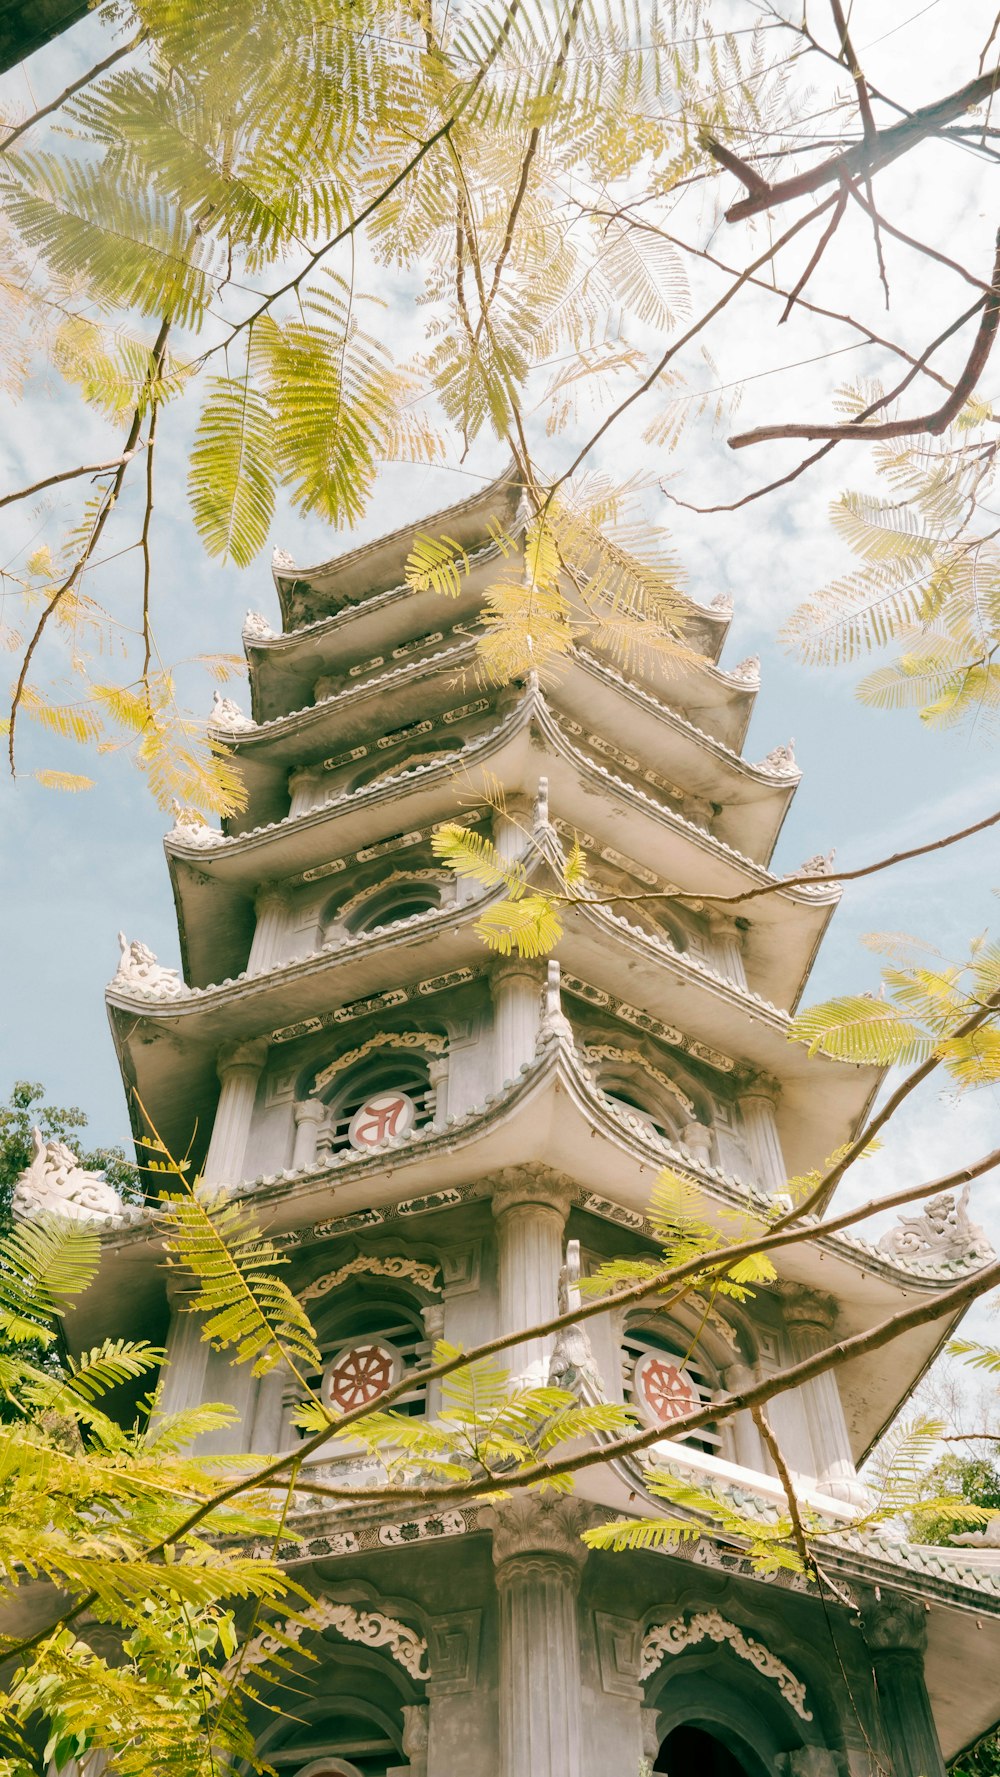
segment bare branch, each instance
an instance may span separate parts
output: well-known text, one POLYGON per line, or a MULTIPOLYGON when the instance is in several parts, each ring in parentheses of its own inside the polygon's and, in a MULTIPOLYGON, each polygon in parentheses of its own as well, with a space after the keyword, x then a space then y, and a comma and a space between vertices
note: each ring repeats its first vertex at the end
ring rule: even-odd
MULTIPOLYGON (((900 122, 811 169, 774 184, 765 183, 765 189, 738 201, 726 211, 726 221, 733 223, 814 193, 830 182, 851 179, 877 171, 927 137, 992 95, 1000 79, 1000 68, 975 78, 953 93, 915 110, 900 122)), ((705 144, 718 160, 717 146, 709 139, 705 144)), ((745 166, 740 178, 748 184, 747 175, 755 171, 745 166)))
POLYGON ((848 191, 847 185, 842 185, 830 220, 819 240, 800 278, 789 294, 785 307, 779 319, 779 325, 786 322, 801 292, 806 286, 812 273, 819 263, 843 216, 846 206, 848 191))
POLYGON ((0 153, 6 152, 12 144, 37 123, 57 110, 80 90, 129 54, 145 40, 148 34, 144 28, 127 43, 94 66, 72 83, 55 99, 37 110, 20 124, 0 142, 0 153))
POLYGON ((106 473, 119 469, 126 464, 141 446, 137 444, 135 448, 108 462, 83 466, 51 475, 29 486, 0 498, 0 508, 25 500, 54 485, 73 479, 106 473))
POLYGON ((785 1494, 792 1526, 793 1539, 804 1570, 815 1575, 816 1565, 809 1549, 792 1477, 763 1406, 759 1405, 751 1408, 751 1417, 772 1459, 778 1479, 785 1494))
POLYGON ((730 448, 737 450, 754 444, 788 438, 862 442, 897 438, 924 431, 935 437, 941 435, 958 415, 974 391, 991 353, 1000 317, 1000 234, 998 230, 991 290, 982 305, 982 318, 966 364, 951 393, 938 408, 922 415, 870 425, 862 423, 861 416, 843 425, 825 425, 808 422, 757 428, 747 433, 735 435, 728 440, 730 448))

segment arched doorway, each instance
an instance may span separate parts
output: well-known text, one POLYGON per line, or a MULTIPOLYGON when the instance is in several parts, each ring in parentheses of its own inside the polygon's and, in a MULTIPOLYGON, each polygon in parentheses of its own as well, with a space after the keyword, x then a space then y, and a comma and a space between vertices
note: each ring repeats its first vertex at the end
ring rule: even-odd
POLYGON ((719 1740, 705 1730, 693 1725, 683 1724, 674 1728, 662 1743, 654 1767, 654 1772, 668 1773, 668 1777, 747 1777, 747 1772, 736 1756, 719 1740))

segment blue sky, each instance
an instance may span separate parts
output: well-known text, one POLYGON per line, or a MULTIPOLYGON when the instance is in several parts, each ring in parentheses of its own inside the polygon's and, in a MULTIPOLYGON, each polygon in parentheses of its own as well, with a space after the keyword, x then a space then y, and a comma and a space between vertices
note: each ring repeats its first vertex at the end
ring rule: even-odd
MULTIPOLYGON (((826 517, 832 493, 868 480, 867 462, 839 454, 814 476, 737 514, 702 519, 658 503, 700 599, 727 591, 736 604, 726 663, 760 653, 763 683, 746 750, 755 759, 793 735, 804 777, 776 854, 779 871, 833 845, 844 868, 962 825, 996 805, 996 757, 984 736, 930 734, 912 717, 873 713, 854 700, 851 673, 805 669, 780 649, 775 633, 796 603, 846 564, 826 517)), ((43 790, 27 776, 0 789, 3 980, 7 1013, 0 1036, 0 1093, 17 1077, 42 1079, 54 1100, 81 1104, 99 1141, 126 1141, 127 1116, 103 1007, 103 988, 117 964, 116 930, 147 941, 166 964, 177 963, 176 933, 161 840, 168 823, 125 758, 68 756, 25 727, 25 765, 60 764, 94 772, 97 788, 74 797, 43 790)), ((282 509, 265 555, 244 573, 208 560, 193 530, 183 492, 185 454, 195 415, 188 401, 164 414, 153 547, 156 624, 162 652, 172 658, 237 648, 248 605, 278 620, 268 561, 274 542, 303 562, 315 561, 456 499, 500 466, 502 452, 480 448, 460 467, 387 469, 364 523, 350 540, 282 509)), ((913 931, 955 954, 996 918, 997 840, 987 837, 846 890, 806 998, 873 986, 878 965, 859 940, 868 931, 913 931)), ((837 369, 802 361, 845 344, 841 330, 797 317, 779 331, 770 298, 749 299, 736 323, 712 346, 719 372, 704 366, 700 387, 752 373, 740 412, 741 424, 828 407, 831 378, 879 370, 870 348, 845 354, 837 369)), ((109 455, 109 429, 39 374, 20 403, 5 413, 3 485, 18 486, 64 463, 109 455)), ((915 1165, 933 1172, 997 1139, 999 1099, 995 1091, 959 1105, 932 1093, 859 1179, 857 1194, 897 1181, 915 1165)), ((678 457, 659 462, 629 421, 604 456, 605 465, 676 476, 669 484, 695 502, 731 498, 790 464, 786 446, 734 457, 707 424, 696 427, 678 457)), ((917 156, 886 178, 886 195, 900 217, 920 204, 952 204, 955 250, 982 259, 985 199, 976 168, 954 189, 948 168, 917 156)), ((96 21, 90 19, 0 86, 0 98, 19 110, 47 98, 107 47, 96 21)), ((910 305, 912 261, 890 244, 888 258, 895 299, 892 323, 924 344, 944 288, 927 273, 924 302, 910 305)), ((892 39, 894 77, 909 76, 915 100, 931 74, 939 91, 956 56, 953 8, 933 8, 925 29, 940 30, 929 71, 906 64, 904 31, 892 39)), ((45 511, 4 513, 2 564, 11 565, 75 509, 72 492, 45 511)), ((857 233, 830 274, 823 299, 840 308, 871 283, 871 240, 857 233)), ((100 593, 112 603, 134 600, 138 569, 134 551, 100 569, 100 593)), ((109 555, 134 540, 141 512, 133 489, 116 512, 109 555)), ((383 322, 395 345, 410 339, 414 312, 397 292, 383 322)), ((861 11, 887 30, 907 12, 894 0, 861 11)), ((196 708, 207 713, 212 685, 194 673, 184 676, 196 708)), ((540 443, 542 464, 563 462, 570 443, 540 443)), ((1000 1246, 1000 1200, 987 1219, 1000 1246)), ((878 291, 857 299, 876 317, 878 291)))

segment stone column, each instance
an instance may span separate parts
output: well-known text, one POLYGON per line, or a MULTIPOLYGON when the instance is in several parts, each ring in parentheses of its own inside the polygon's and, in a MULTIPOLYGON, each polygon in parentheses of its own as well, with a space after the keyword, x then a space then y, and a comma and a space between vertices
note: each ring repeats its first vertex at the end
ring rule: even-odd
MULTIPOLYGON (((760 1435, 749 1412, 744 1410, 733 1415, 729 1421, 732 1431, 734 1458, 737 1463, 754 1472, 761 1474, 768 1473, 769 1469, 760 1435)), ((727 1393, 741 1392, 760 1379, 747 1364, 737 1362, 728 1366, 721 1377, 727 1393)))
POLYGON ((293 816, 299 815, 316 806, 325 799, 324 792, 324 774, 321 767, 301 766, 289 773, 288 786, 290 801, 289 814, 293 816))
POLYGON ((893 1777, 945 1777, 945 1767, 924 1680, 924 1655, 927 1637, 926 1611, 920 1602, 899 1594, 883 1594, 881 1598, 872 1593, 862 1608, 863 1625, 875 1675, 878 1710, 884 1749, 890 1759, 893 1777))
POLYGON ((754 1184, 765 1194, 773 1196, 786 1190, 787 1174, 777 1129, 775 1111, 779 1089, 776 1083, 762 1077, 745 1087, 738 1099, 742 1116, 744 1132, 751 1162, 754 1184))
MULTIPOLYGON (((535 1325, 558 1314, 560 1273, 563 1265, 563 1235, 572 1195, 572 1184, 541 1168, 513 1168, 500 1174, 493 1188, 492 1207, 496 1222, 499 1260, 500 1332, 509 1333, 535 1325)), ((500 1360, 513 1377, 544 1384, 554 1340, 550 1337, 529 1339, 509 1349, 500 1360)))
POLYGON ((292 1160, 292 1170, 304 1170, 315 1163, 319 1128, 325 1117, 327 1107, 320 1099, 313 1098, 295 1103, 294 1110, 295 1133, 292 1160))
POLYGON ((255 898, 256 925, 247 966, 248 972, 263 972, 273 966, 279 957, 285 932, 291 894, 283 885, 271 884, 262 887, 255 898))
POLYGON ((493 1508, 493 1547, 500 1616, 499 1677, 500 1756, 497 1777, 581 1777, 581 1683, 577 1596, 586 1550, 580 1539, 584 1516, 579 1502, 539 1500, 520 1496, 493 1508))
POLYGON ((713 942, 713 960, 722 974, 744 988, 747 984, 742 949, 742 934, 732 916, 711 911, 706 918, 713 942))
POLYGON ((493 842, 501 856, 507 860, 517 857, 524 851, 534 827, 536 808, 535 799, 526 793, 506 795, 503 812, 495 811, 492 826, 493 842))
POLYGON ((221 1090, 203 1175, 205 1184, 237 1186, 242 1180, 245 1155, 258 1083, 267 1057, 268 1047, 266 1039, 258 1039, 221 1051, 217 1065, 221 1090))
POLYGON ((531 1062, 535 1055, 541 1017, 542 976, 540 966, 530 960, 512 957, 497 964, 492 971, 491 984, 494 1011, 493 1052, 495 1090, 517 1076, 522 1065, 531 1062))
MULTIPOLYGON (((830 1369, 794 1391, 802 1401, 813 1455, 813 1472, 821 1490, 853 1503, 865 1503, 865 1488, 858 1480, 852 1455, 847 1425, 835 1372, 830 1369)), ((831 1344, 836 1320, 837 1306, 834 1298, 793 1283, 778 1285, 793 1356, 797 1360, 807 1358, 831 1344)))

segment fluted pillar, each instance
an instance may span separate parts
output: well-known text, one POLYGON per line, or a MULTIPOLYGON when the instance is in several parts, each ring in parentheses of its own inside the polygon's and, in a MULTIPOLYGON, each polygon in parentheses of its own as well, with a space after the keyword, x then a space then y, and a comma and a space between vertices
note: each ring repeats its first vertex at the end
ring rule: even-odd
MULTIPOLYGON (((735 1462, 756 1473, 767 1473, 768 1469, 762 1440, 750 1413, 745 1410, 732 1415, 728 1422, 732 1429, 733 1451, 735 1462)), ((742 1393, 759 1379, 753 1370, 747 1365, 738 1362, 729 1365, 724 1371, 722 1379, 726 1393, 742 1393)))
POLYGON ((519 856, 525 848, 533 829, 535 816, 535 799, 527 794, 514 794, 506 796, 503 809, 494 813, 492 825, 493 842, 501 856, 508 860, 519 856))
POLYGON ((246 1149, 258 1083, 267 1057, 268 1046, 265 1039, 258 1039, 222 1051, 217 1064, 221 1090, 203 1176, 206 1185, 238 1185, 242 1180, 246 1149))
POLYGON ((577 1596, 586 1550, 579 1537, 584 1522, 579 1502, 516 1497, 493 1508, 493 1546, 500 1619, 499 1674, 500 1757, 497 1777, 582 1777, 581 1722, 582 1707, 577 1596))
POLYGON ((316 806, 324 800, 324 775, 321 767, 302 766, 289 773, 288 786, 290 801, 289 815, 295 816, 303 813, 316 806))
POLYGON ((509 958, 494 966, 491 977, 494 1018, 493 1047, 495 1088, 516 1077, 523 1065, 531 1062, 535 1055, 541 1018, 541 1000, 543 981, 540 965, 527 959, 509 958))
POLYGON ((902 1595, 882 1593, 881 1599, 872 1594, 862 1609, 863 1626, 875 1676, 878 1712, 884 1751, 891 1761, 892 1777, 945 1777, 945 1766, 927 1693, 924 1675, 924 1655, 927 1637, 926 1612, 920 1601, 902 1595))
POLYGON ((295 1133, 292 1160, 293 1170, 303 1170, 313 1165, 316 1159, 319 1128, 326 1114, 326 1105, 319 1099, 313 1098, 295 1103, 294 1111, 295 1133))
POLYGON ((255 899, 256 924, 247 967, 249 972, 262 972, 270 968, 279 958, 286 927, 291 893, 282 885, 272 884, 261 887, 255 899))
MULTIPOLYGON (((821 1490, 851 1502, 863 1503, 866 1496, 863 1484, 858 1481, 852 1454, 848 1429, 835 1372, 831 1368, 795 1390, 803 1405, 813 1457, 813 1472, 821 1490)), ((828 1347, 833 1339, 837 1308, 834 1298, 790 1282, 779 1286, 792 1353, 796 1360, 804 1359, 828 1347)))
POLYGON ((762 1078, 747 1086, 739 1095, 739 1103, 754 1182, 763 1193, 773 1196, 787 1189, 787 1173, 777 1128, 775 1109, 779 1090, 776 1084, 762 1078))
POLYGON ((709 929, 713 940, 714 960, 720 972, 730 980, 744 987, 747 983, 742 950, 742 932, 733 916, 711 911, 707 917, 709 929))
MULTIPOLYGON (((500 1331, 504 1333, 519 1331, 554 1317, 559 1311, 559 1278, 563 1263, 563 1236, 571 1198, 572 1185, 544 1169, 527 1167, 502 1172, 493 1188, 492 1207, 496 1223, 499 1258, 500 1331)), ((545 1383, 554 1337, 533 1337, 509 1349, 502 1361, 512 1376, 545 1383)))

